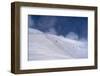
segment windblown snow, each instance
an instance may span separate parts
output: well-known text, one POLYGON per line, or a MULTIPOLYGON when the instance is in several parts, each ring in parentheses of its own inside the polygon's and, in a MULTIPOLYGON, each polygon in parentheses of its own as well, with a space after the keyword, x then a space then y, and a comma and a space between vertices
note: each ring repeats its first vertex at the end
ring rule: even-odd
POLYGON ((64 36, 59 36, 51 34, 41 32, 41 31, 31 28, 29 28, 29 45, 28 50, 29 48, 28 53, 28 60, 45 60, 60 59, 72 59, 83 58, 87 58, 88 56, 88 47, 87 47, 88 45, 86 41, 73 40, 73 39, 62 37, 64 36))

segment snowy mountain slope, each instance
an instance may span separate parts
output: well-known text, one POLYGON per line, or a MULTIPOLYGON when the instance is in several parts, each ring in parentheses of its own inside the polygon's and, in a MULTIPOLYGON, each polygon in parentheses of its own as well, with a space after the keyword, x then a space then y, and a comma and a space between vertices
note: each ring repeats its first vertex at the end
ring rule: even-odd
POLYGON ((56 58, 60 59, 58 58, 62 59, 66 58, 70 58, 70 56, 68 55, 64 55, 64 54, 58 46, 54 46, 56 45, 50 41, 50 40, 45 37, 45 34, 41 33, 43 32, 37 31, 34 29, 30 29, 29 30, 29 60, 37 60, 41 59, 39 60, 44 59, 58 59, 56 58), (30 30, 31 30, 31 34, 30 31, 30 30), (33 34, 32 32, 33 30, 33 34))
POLYGON ((55 45, 60 46, 58 47, 62 49, 62 51, 63 51, 67 54, 68 54, 73 58, 87 58, 88 56, 88 48, 86 42, 76 41, 78 40, 72 40, 67 38, 61 37, 57 37, 59 36, 47 34, 46 37, 52 41, 52 43, 53 41, 55 45))
POLYGON ((79 42, 74 40, 66 39, 65 38, 50 34, 46 34, 38 30, 29 28, 29 48, 28 57, 29 55, 28 59, 31 60, 43 60, 58 59, 63 59, 78 58, 83 58, 87 57, 87 48, 84 49, 83 44, 84 43, 79 42), (76 44, 77 42, 77 46, 76 44))

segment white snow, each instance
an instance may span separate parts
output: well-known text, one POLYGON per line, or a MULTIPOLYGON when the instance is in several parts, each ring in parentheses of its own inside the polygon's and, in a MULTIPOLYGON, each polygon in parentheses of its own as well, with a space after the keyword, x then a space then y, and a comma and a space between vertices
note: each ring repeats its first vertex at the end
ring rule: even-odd
POLYGON ((87 43, 84 41, 73 40, 68 38, 64 38, 63 36, 59 36, 51 34, 44 33, 40 31, 35 29, 29 28, 29 40, 28 55, 28 59, 31 60, 43 60, 58 59, 65 59, 80 58, 87 58, 88 56, 88 50, 87 43))

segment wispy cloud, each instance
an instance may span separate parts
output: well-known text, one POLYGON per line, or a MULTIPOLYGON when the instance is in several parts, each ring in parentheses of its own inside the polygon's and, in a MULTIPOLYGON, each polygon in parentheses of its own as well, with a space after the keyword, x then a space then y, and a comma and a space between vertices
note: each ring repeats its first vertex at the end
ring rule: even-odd
POLYGON ((31 27, 39 30, 46 33, 47 32, 54 34, 56 33, 56 30, 54 28, 55 25, 57 20, 56 17, 43 16, 39 17, 37 18, 39 19, 35 19, 36 16, 29 16, 28 19, 28 23, 29 27, 31 27))

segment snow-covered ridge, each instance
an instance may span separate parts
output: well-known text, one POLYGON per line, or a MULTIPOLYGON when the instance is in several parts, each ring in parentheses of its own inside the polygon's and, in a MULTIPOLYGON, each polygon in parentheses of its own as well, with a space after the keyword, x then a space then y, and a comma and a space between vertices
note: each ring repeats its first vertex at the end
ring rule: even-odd
POLYGON ((36 29, 29 28, 29 34, 42 34, 44 33, 36 29))
POLYGON ((64 37, 51 34, 44 33, 38 30, 29 28, 29 54, 28 52, 29 58, 27 59, 32 60, 43 60, 58 59, 64 59, 79 58, 87 58, 88 54, 87 43, 82 41, 74 40, 68 38, 64 38, 64 37))

